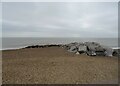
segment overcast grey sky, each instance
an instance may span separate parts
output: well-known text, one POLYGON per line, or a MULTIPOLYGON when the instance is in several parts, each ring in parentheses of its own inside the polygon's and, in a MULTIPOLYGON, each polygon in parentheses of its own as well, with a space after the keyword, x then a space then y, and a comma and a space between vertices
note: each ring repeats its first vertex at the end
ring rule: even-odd
POLYGON ((6 37, 82 37, 80 38, 87 37, 91 37, 96 38, 103 37, 103 38, 107 37, 111 38, 119 36, 118 35, 118 3, 116 2, 65 2, 26 2, 14 2, 8 3, 2 3, 2 12, 3 36, 6 37))

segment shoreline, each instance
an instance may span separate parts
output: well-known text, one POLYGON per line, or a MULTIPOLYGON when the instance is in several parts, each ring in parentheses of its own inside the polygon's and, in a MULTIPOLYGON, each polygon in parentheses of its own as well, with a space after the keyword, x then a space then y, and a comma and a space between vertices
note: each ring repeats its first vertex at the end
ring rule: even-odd
MULTIPOLYGON (((33 46, 31 45, 26 45, 28 46, 24 46, 15 48, 8 48, 0 49, 0 51, 7 50, 11 50, 22 49, 29 46, 33 46)), ((116 47, 118 46, 114 47, 110 47, 108 48, 115 49, 120 49, 120 47, 116 47)), ((47 44, 41 44, 44 45, 49 45, 47 44)), ((66 45, 64 44, 59 44, 62 45, 66 45)), ((53 44, 48 44, 51 45, 53 44)), ((59 45, 58 43, 57 45, 59 45)), ((55 45, 55 44, 54 43, 54 45, 55 45)), ((36 45, 35 44, 35 46, 36 46, 36 45)), ((41 45, 40 44, 40 46, 41 46, 41 45)), ((108 46, 107 45, 107 47, 108 47, 108 46)))
POLYGON ((14 50, 23 49, 30 46, 42 46, 55 45, 67 45, 65 44, 39 44, 41 45, 35 44, 37 45, 28 45, 15 48, 8 48, 0 49, 0 51, 9 50, 14 50))
POLYGON ((119 57, 120 53, 120 47, 116 47, 112 48, 108 47, 109 46, 100 45, 100 43, 94 42, 71 42, 73 43, 65 44, 49 44, 35 45, 24 46, 19 48, 12 48, 0 50, 0 51, 4 51, 17 50, 29 48, 39 48, 54 47, 60 47, 64 48, 69 52, 74 52, 76 54, 82 54, 80 53, 84 54, 83 53, 87 55, 94 56, 100 55, 105 56, 115 56, 119 57), (91 51, 90 49, 91 47, 91 51), (97 49, 98 47, 98 51, 97 49), (92 52, 94 53, 91 53, 92 52))

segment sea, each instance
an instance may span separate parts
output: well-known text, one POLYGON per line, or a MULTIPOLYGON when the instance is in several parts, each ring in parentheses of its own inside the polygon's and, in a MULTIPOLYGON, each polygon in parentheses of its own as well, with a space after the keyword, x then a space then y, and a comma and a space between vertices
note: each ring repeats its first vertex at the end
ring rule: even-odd
POLYGON ((69 38, 71 37, 67 38, 48 38, 34 37, 5 37, 0 39, 1 41, 0 45, 1 44, 0 50, 4 50, 15 49, 23 48, 27 46, 34 45, 39 45, 54 44, 67 44, 73 42, 97 42, 101 44, 102 45, 107 46, 111 48, 119 48, 118 46, 118 42, 120 43, 118 40, 118 38, 80 38, 76 37, 72 38, 73 37, 69 38))

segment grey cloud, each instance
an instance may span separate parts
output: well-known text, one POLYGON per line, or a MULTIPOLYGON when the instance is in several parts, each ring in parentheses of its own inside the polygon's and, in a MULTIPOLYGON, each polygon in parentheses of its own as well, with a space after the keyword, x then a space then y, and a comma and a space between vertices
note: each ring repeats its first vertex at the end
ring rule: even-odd
POLYGON ((40 3, 34 2, 26 2, 28 3, 23 2, 21 3, 3 3, 3 27, 3 31, 4 35, 2 36, 22 36, 41 37, 117 37, 118 29, 117 21, 118 17, 117 12, 118 10, 117 5, 117 1, 116 3, 114 2, 87 2, 83 3, 81 2, 77 3, 73 2, 68 3, 44 2, 38 2, 40 3))

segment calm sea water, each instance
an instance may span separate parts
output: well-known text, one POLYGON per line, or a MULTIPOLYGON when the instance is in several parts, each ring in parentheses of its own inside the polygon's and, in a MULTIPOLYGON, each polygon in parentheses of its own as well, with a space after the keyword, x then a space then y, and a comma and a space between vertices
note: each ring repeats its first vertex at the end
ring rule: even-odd
POLYGON ((118 39, 116 38, 24 38, 26 37, 22 38, 17 38, 19 37, 15 38, 2 38, 2 49, 1 47, 2 50, 9 49, 16 49, 24 47, 30 45, 34 45, 49 44, 65 44, 73 42, 97 42, 101 44, 112 48, 113 47, 118 47, 118 39))

